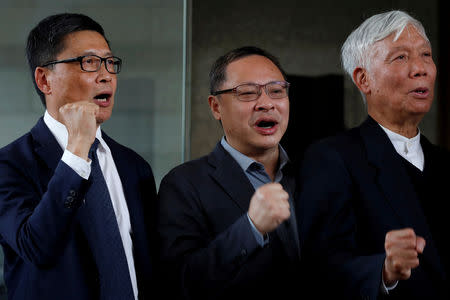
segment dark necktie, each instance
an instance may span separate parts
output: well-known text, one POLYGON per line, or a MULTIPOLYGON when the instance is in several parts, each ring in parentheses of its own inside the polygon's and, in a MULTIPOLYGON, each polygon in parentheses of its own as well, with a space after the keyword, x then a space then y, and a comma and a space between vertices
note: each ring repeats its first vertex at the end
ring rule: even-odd
POLYGON ((85 233, 95 261, 97 265, 99 280, 100 299, 110 300, 117 299, 123 300, 134 299, 134 295, 133 291, 126 257, 115 214, 105 180, 101 170, 96 152, 99 142, 96 138, 89 152, 89 157, 92 161, 90 178, 91 184, 86 195, 85 204, 81 207, 80 214, 80 222, 85 233))

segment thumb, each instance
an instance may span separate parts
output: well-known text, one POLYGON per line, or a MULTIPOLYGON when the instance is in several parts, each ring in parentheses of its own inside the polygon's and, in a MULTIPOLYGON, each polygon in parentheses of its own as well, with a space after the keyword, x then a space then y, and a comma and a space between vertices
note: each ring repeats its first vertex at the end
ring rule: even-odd
POLYGON ((426 243, 425 239, 419 236, 417 236, 416 241, 416 251, 419 253, 423 253, 424 248, 426 244, 426 243))

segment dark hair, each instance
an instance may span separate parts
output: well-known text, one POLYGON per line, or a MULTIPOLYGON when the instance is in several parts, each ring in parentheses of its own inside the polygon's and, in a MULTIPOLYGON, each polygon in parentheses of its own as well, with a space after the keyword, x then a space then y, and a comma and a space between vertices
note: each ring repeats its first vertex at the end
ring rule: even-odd
POLYGON ((27 39, 26 52, 27 58, 31 73, 33 83, 37 92, 40 97, 44 107, 46 107, 45 96, 38 88, 34 78, 35 69, 45 63, 56 59, 57 55, 64 50, 64 39, 68 34, 79 31, 88 30, 95 31, 101 34, 109 45, 109 43, 105 36, 102 26, 89 17, 81 14, 65 13, 52 15, 40 21, 30 32, 27 39))
POLYGON ((210 93, 216 92, 219 87, 226 79, 226 69, 229 64, 239 59, 252 55, 259 55, 267 58, 275 64, 282 74, 286 81, 286 74, 282 68, 277 58, 271 54, 264 50, 254 46, 244 46, 230 51, 225 54, 217 59, 214 63, 209 74, 210 84, 210 93))

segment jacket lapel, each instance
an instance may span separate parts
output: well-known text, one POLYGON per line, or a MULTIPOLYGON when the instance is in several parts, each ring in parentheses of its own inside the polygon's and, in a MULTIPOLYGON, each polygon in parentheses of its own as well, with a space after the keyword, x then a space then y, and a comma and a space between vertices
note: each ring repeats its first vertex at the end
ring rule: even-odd
POLYGON ((47 165, 48 169, 44 176, 47 183, 53 175, 53 173, 62 157, 63 151, 55 138, 45 123, 42 117, 38 120, 36 125, 31 129, 31 134, 35 142, 34 149, 38 155, 47 165))
POLYGON ((225 193, 227 193, 234 202, 240 207, 243 212, 247 212, 249 207, 250 200, 255 190, 237 162, 232 158, 220 144, 220 141, 208 157, 208 162, 215 168, 211 175, 219 186, 221 186, 225 193))
POLYGON ((437 251, 432 242, 430 230, 420 205, 415 189, 403 164, 399 155, 383 130, 370 116, 361 126, 361 135, 366 148, 369 163, 375 167, 376 171, 376 176, 375 181, 385 197, 385 201, 387 201, 397 217, 399 229, 408 227, 413 228, 416 234, 425 238, 428 243, 423 255, 437 270, 442 270, 438 260, 437 251))

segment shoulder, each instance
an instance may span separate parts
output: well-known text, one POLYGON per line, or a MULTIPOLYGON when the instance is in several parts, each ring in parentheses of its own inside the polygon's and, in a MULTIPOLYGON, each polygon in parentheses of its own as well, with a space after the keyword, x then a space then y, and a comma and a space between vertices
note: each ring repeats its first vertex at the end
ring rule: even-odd
POLYGON ((103 132, 102 131, 102 136, 105 141, 110 149, 114 156, 129 160, 131 160, 130 162, 134 161, 146 164, 148 164, 148 162, 139 154, 134 150, 133 149, 118 142, 103 132))
POLYGON ((362 144, 362 140, 360 136, 359 128, 353 128, 346 131, 336 135, 332 136, 326 137, 315 142, 308 146, 305 152, 306 157, 312 156, 316 153, 330 153, 343 154, 351 152, 361 148, 362 144))
POLYGON ((210 168, 208 162, 208 156, 202 156, 202 157, 185 162, 178 165, 174 167, 165 175, 161 184, 167 181, 174 180, 178 180, 182 179, 190 181, 191 180, 195 180, 202 176, 205 176, 210 168))
POLYGON ((173 168, 167 173, 163 179, 178 179, 183 178, 190 181, 195 182, 201 181, 217 170, 229 167, 234 167, 233 162, 234 161, 231 157, 223 148, 219 142, 213 150, 208 154, 195 159, 190 160, 178 165, 173 168))
POLYGON ((174 167, 163 177, 160 183, 158 191, 158 196, 166 205, 181 202, 185 204, 192 202, 188 199, 199 199, 204 193, 208 193, 214 185, 207 166, 207 156, 202 157, 185 162, 174 167))
POLYGON ((129 147, 125 146, 121 144, 102 132, 102 136, 105 141, 110 149, 115 163, 117 165, 123 166, 122 170, 125 168, 129 170, 134 171, 141 176, 154 178, 153 170, 149 162, 134 150, 129 147))
POLYGON ((0 149, 0 177, 1 175, 0 186, 8 185, 12 188, 16 188, 17 183, 16 180, 25 180, 30 187, 36 180, 41 179, 42 171, 46 170, 46 166, 42 162, 39 155, 35 151, 36 147, 36 143, 32 138, 30 133, 28 133, 0 149))
POLYGON ((450 150, 447 148, 441 145, 432 143, 425 135, 421 134, 420 139, 421 137, 421 141, 422 147, 426 150, 431 150, 437 153, 437 154, 446 155, 446 156, 450 154, 450 150))
POLYGON ((0 148, 0 161, 22 161, 28 159, 34 159, 33 150, 35 145, 32 136, 30 132, 27 133, 4 147, 0 148))
POLYGON ((421 135, 421 143, 423 151, 424 151, 425 155, 429 156, 433 158, 433 160, 438 161, 442 164, 450 164, 450 153, 449 149, 441 145, 431 143, 424 135, 421 135))
POLYGON ((324 181, 338 176, 343 178, 367 164, 367 151, 358 128, 353 128, 337 135, 324 138, 311 144, 306 150, 297 173, 303 180, 314 180, 314 178, 319 178, 324 181))

